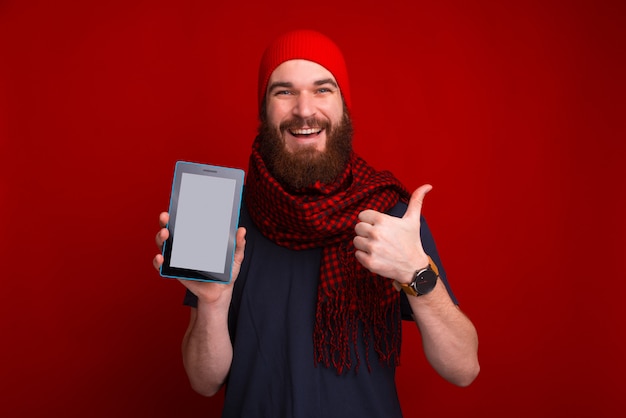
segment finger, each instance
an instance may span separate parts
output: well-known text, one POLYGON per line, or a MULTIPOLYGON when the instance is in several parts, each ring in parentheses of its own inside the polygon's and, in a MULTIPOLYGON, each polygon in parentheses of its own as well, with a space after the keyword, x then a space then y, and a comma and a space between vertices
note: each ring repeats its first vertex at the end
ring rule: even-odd
POLYGON ((366 238, 371 236, 373 228, 373 225, 369 223, 365 222, 359 222, 355 227, 355 232, 357 236, 364 237, 366 238))
POLYGON ((358 217, 359 221, 369 223, 367 224, 373 225, 375 224, 377 220, 381 213, 374 210, 369 209, 363 211, 359 213, 358 217))
POLYGON ((355 252, 355 257, 359 263, 365 267, 365 268, 369 269, 368 265, 369 267, 370 256, 367 252, 360 250, 357 249, 355 252))
POLYGON ((362 236, 357 236, 353 238, 353 242, 355 249, 361 252, 368 253, 369 253, 369 247, 367 238, 361 237, 362 236))
POLYGON ((158 249, 162 249, 163 244, 169 237, 169 230, 165 228, 162 228, 156 235, 155 239, 158 249))
POLYGON ((239 227, 236 233, 236 244, 234 258, 235 262, 240 264, 243 260, 246 242, 245 238, 246 234, 246 229, 243 227, 239 227))
POLYGON ((163 257, 161 254, 157 254, 153 259, 153 265, 156 270, 159 271, 163 263, 163 257))
POLYGON ((426 184, 421 186, 413 192, 403 219, 411 219, 415 220, 419 222, 420 219, 423 202, 425 196, 432 188, 431 184, 426 184))
POLYGON ((161 212, 159 216, 159 223, 162 228, 165 228, 167 225, 169 221, 169 213, 167 212, 161 212))

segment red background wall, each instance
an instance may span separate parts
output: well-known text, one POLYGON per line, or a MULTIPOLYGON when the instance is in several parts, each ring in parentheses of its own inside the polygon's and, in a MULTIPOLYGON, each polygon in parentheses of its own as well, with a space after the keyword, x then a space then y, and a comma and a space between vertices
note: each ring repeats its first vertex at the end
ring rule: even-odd
POLYGON ((617 415, 623 407, 626 223, 624 160, 625 123, 624 42, 625 8, 623 2, 489 1, 379 1, 298 3, 285 1, 218 4, 196 1, 139 1, 0 1, 1 274, 0 307, 1 347, 0 416, 216 416, 221 398, 205 399, 190 390, 182 368, 179 348, 189 312, 181 305, 182 285, 159 277, 151 267, 158 213, 167 208, 174 161, 184 159, 245 168, 256 125, 256 68, 264 46, 278 33, 301 26, 325 31, 344 49, 351 74, 357 150, 379 169, 391 169, 412 189, 427 181, 434 185, 423 206, 457 296, 479 330, 482 373, 472 386, 463 390, 445 383, 425 364, 416 331, 407 325, 398 384, 406 416, 600 417, 617 415))

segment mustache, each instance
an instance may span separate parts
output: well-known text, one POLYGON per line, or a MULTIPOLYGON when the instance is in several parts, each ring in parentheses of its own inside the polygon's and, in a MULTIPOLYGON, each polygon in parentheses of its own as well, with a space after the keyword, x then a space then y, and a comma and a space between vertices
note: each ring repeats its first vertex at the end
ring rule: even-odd
POLYGON ((301 129, 305 127, 315 129, 327 129, 331 126, 329 121, 325 120, 320 120, 314 117, 309 118, 294 118, 281 122, 279 126, 279 130, 282 131, 288 130, 301 129))

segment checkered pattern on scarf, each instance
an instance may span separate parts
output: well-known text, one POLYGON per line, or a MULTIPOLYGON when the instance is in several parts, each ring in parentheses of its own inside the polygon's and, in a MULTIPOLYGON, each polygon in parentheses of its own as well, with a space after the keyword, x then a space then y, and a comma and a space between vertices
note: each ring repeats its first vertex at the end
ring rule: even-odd
MULTIPOLYGON (((344 171, 332 185, 318 183, 295 192, 286 191, 270 174, 258 152, 257 138, 250 160, 245 192, 245 198, 251 217, 264 235, 277 244, 295 250, 323 247, 314 332, 315 364, 322 364, 327 367, 333 366, 339 374, 353 366, 352 361, 356 359, 355 370, 359 367, 360 357, 356 348, 360 330, 367 354, 371 340, 380 361, 386 364, 397 364, 399 359, 401 336, 401 321, 399 307, 399 293, 393 288, 391 280, 375 275, 363 267, 355 258, 353 240, 359 212, 370 209, 385 213, 401 199, 408 202, 409 194, 398 180, 389 172, 375 170, 356 154, 352 154, 344 171)), ((366 357, 368 370, 371 365, 366 357)))

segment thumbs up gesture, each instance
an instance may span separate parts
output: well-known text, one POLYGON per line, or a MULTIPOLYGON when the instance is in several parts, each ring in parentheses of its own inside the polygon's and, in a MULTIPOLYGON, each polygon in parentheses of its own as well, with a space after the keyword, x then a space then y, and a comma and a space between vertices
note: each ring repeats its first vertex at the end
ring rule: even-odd
POLYGON ((381 276, 396 280, 401 283, 410 283, 416 270, 428 265, 429 261, 423 249, 420 237, 420 220, 423 201, 426 194, 432 189, 432 185, 426 184, 418 188, 412 195, 404 216, 399 218, 371 210, 365 210, 359 214, 359 222, 355 228, 356 236, 353 241, 356 251, 355 255, 358 261, 368 270, 381 276))

